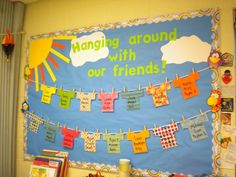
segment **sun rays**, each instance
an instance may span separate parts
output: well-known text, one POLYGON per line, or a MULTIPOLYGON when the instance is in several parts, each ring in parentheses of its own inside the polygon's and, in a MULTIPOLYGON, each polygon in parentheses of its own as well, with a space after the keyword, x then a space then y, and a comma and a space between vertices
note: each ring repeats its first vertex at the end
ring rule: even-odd
POLYGON ((39 77, 41 81, 44 85, 46 82, 46 74, 49 74, 50 78, 54 83, 56 81, 56 77, 53 71, 52 67, 58 70, 59 66, 59 65, 56 60, 59 59, 65 62, 66 63, 70 63, 70 59, 58 51, 59 50, 65 50, 66 48, 67 47, 63 44, 59 42, 65 40, 70 40, 76 38, 76 36, 62 36, 64 37, 48 38, 43 38, 31 41, 29 49, 29 65, 30 73, 29 77, 30 85, 33 85, 33 81, 35 84, 35 88, 37 92, 39 89, 39 77))

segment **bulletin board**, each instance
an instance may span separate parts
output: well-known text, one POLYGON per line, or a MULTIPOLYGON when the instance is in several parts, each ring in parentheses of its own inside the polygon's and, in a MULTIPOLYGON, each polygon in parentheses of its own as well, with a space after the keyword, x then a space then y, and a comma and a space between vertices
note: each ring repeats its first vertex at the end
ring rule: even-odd
POLYGON ((70 166, 74 167, 114 172, 118 172, 119 159, 126 158, 131 160, 132 173, 136 175, 154 176, 159 174, 168 175, 174 173, 179 173, 193 175, 219 173, 219 138, 218 113, 207 104, 211 91, 218 88, 218 70, 208 66, 209 55, 214 51, 219 49, 219 9, 205 9, 189 12, 171 14, 150 18, 136 19, 128 21, 54 32, 32 36, 29 38, 27 51, 28 63, 25 69, 26 87, 24 106, 28 106, 25 112, 25 158, 30 158, 40 153, 42 149, 51 149, 69 152, 70 166))

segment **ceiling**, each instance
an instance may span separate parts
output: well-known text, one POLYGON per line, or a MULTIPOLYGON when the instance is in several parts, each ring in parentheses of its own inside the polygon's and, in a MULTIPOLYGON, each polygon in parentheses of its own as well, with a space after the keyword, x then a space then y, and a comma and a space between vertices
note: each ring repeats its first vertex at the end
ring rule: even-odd
POLYGON ((19 1, 24 3, 27 4, 32 3, 40 0, 11 0, 9 1, 16 2, 18 1, 19 3, 19 1))

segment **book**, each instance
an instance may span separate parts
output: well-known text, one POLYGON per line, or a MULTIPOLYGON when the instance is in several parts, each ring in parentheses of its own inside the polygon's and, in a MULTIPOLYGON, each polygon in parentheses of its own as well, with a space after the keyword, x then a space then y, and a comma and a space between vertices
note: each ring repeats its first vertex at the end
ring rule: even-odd
POLYGON ((57 176, 55 177, 59 177, 60 173, 61 167, 62 162, 59 160, 54 159, 50 159, 46 157, 36 157, 34 161, 33 162, 34 165, 42 166, 46 167, 53 168, 56 170, 57 176))
POLYGON ((61 169, 60 177, 65 177, 67 173, 67 170, 69 161, 68 152, 63 151, 59 151, 53 150, 44 149, 43 151, 42 149, 41 155, 52 157, 56 157, 57 158, 63 159, 63 161, 61 169))
POLYGON ((42 166, 35 165, 31 165, 30 170, 30 172, 29 177, 55 177, 57 176, 56 169, 42 166))
POLYGON ((64 172, 63 170, 65 165, 65 161, 64 158, 59 157, 47 156, 40 155, 35 158, 36 160, 47 161, 54 161, 59 163, 60 164, 59 166, 58 173, 57 177, 64 177, 64 172))
POLYGON ((68 152, 58 151, 45 149, 39 154, 41 155, 36 156, 31 167, 30 172, 30 177, 66 177, 67 173, 67 169, 69 160, 68 156, 68 152))

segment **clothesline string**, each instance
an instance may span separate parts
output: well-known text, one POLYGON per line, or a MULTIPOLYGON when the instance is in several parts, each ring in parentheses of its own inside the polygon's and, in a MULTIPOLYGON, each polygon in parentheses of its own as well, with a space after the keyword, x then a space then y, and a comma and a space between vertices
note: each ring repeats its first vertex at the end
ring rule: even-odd
MULTIPOLYGON (((27 111, 26 114, 28 114, 30 116, 35 117, 40 120, 44 122, 47 122, 53 125, 58 125, 58 124, 48 121, 41 117, 40 117, 29 111, 27 111)), ((203 115, 208 113, 212 111, 210 110, 208 110, 204 112, 200 112, 200 114, 192 116, 193 117, 184 118, 184 120, 188 120, 192 119, 200 115, 203 115)), ((131 131, 135 133, 142 131, 143 130, 134 130, 136 131, 131 131)), ((174 123, 179 124, 182 122, 183 122, 183 120, 181 121, 174 122, 174 123)), ((163 125, 161 126, 157 126, 161 128, 166 126, 167 125, 163 125)), ((148 128, 150 129, 145 129, 151 131, 154 129, 152 128, 148 128)), ((86 132, 90 134, 96 133, 94 132, 86 132)), ((122 134, 126 134, 129 132, 122 132, 122 134)), ((74 130, 76 129, 66 127, 69 129, 74 130)), ((98 133, 101 134, 99 135, 106 134, 106 132, 104 133, 98 133)), ((109 134, 118 134, 116 133, 110 133, 109 131, 109 134)), ((61 129, 63 126, 62 127, 60 123, 59 125, 61 129)), ((80 133, 84 131, 78 130, 79 133, 80 131, 80 133)))
MULTIPOLYGON (((143 89, 147 88, 149 86, 140 86, 140 88, 125 90, 128 91, 134 91, 138 89, 142 90, 143 89)), ((27 80, 34 83, 38 83, 40 85, 44 85, 46 84, 44 84, 41 82, 37 82, 34 80, 29 79, 27 80)), ((208 67, 201 69, 197 71, 193 71, 196 72, 203 72, 209 69, 209 67, 208 67)), ((188 76, 188 74, 183 76, 178 76, 178 78, 183 78, 188 76)), ((151 86, 158 86, 162 84, 163 82, 162 83, 158 83, 151 86)), ((60 89, 55 86, 51 86, 47 85, 45 86, 50 87, 55 87, 57 90, 60 89)), ((66 91, 70 91, 72 90, 64 89, 62 90, 66 91)), ((172 80, 168 81, 166 81, 170 83, 174 81, 172 80)), ((120 90, 121 91, 116 91, 119 93, 124 92, 120 90)), ((85 93, 92 93, 90 92, 86 92, 82 91, 85 93)))

